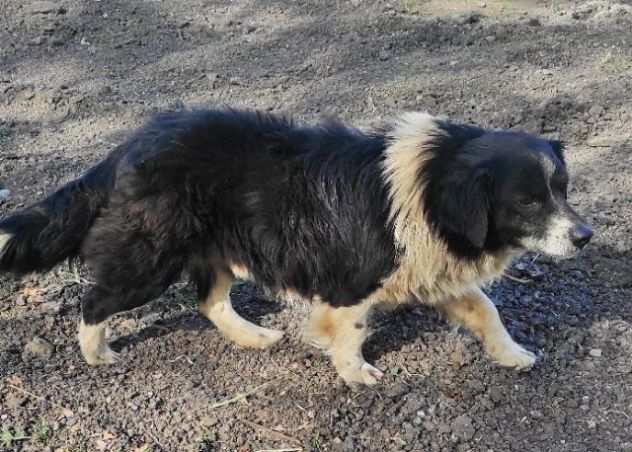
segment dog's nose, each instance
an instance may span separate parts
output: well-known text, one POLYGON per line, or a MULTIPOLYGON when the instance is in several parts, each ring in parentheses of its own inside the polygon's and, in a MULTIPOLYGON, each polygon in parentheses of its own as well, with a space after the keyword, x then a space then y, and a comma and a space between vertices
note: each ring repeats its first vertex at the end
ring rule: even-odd
POLYGON ((571 232, 571 241, 576 248, 581 249, 591 240, 593 234, 593 230, 588 226, 583 224, 579 224, 574 227, 571 232))

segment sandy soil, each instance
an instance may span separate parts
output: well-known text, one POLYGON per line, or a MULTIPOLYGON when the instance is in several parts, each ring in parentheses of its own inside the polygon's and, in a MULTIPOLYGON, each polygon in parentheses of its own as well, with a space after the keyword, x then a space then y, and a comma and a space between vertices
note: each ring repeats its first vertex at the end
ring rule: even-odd
POLYGON ((375 332, 366 346, 367 357, 388 373, 377 388, 353 392, 339 381, 327 358, 300 342, 297 332, 305 309, 264 300, 251 285, 236 286, 233 296, 244 316, 288 330, 287 338, 265 353, 239 349, 226 341, 196 312, 193 291, 182 282, 149 306, 117 317, 111 324, 113 346, 124 354, 121 364, 92 369, 82 361, 75 338, 80 298, 90 283, 90 274, 65 268, 19 281, 0 277, 0 451, 251 451, 273 449, 316 451, 632 451, 632 141, 630 131, 632 120, 632 1, 471 1, 265 0, 26 1, 0 0, 0 182, 13 194, 0 202, 2 216, 44 195, 100 159, 155 110, 198 104, 228 104, 288 112, 311 122, 329 114, 367 126, 403 110, 421 109, 488 126, 515 127, 566 140, 573 182, 570 198, 594 225, 598 236, 580 258, 559 263, 531 255, 516 263, 511 273, 522 281, 506 279, 488 289, 514 337, 541 357, 531 372, 518 374, 493 366, 470 335, 453 329, 426 308, 414 307, 374 318, 375 332))

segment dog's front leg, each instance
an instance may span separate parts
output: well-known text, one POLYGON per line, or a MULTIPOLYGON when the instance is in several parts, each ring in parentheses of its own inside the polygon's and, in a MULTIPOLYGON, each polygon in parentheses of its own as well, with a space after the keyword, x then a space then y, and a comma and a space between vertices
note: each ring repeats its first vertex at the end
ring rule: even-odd
POLYGON ((436 306, 448 319, 466 327, 481 340, 486 351, 497 363, 505 367, 523 369, 531 367, 535 362, 536 358, 534 354, 526 350, 513 340, 503 325, 496 307, 480 288, 473 288, 461 297, 447 299, 436 306))
POLYGON ((334 308, 323 302, 315 302, 304 333, 304 339, 312 345, 326 350, 331 356, 332 361, 338 373, 347 384, 357 383, 371 385, 376 384, 383 374, 380 370, 367 363, 362 354, 362 345, 368 333, 367 320, 372 305, 368 302, 364 302, 355 306, 334 308))

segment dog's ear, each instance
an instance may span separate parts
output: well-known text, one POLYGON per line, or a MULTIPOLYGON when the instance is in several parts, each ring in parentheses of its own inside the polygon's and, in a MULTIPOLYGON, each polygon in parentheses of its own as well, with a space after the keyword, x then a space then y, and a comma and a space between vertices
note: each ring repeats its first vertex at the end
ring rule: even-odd
POLYGON ((566 165, 564 152, 566 147, 565 146, 564 142, 557 140, 548 140, 549 143, 555 154, 564 165, 565 163, 566 165))
POLYGON ((485 244, 489 227, 490 193, 492 180, 490 173, 485 169, 475 169, 463 172, 459 175, 454 175, 444 188, 440 205, 439 221, 444 228, 459 236, 464 237, 477 249, 482 249, 485 244))

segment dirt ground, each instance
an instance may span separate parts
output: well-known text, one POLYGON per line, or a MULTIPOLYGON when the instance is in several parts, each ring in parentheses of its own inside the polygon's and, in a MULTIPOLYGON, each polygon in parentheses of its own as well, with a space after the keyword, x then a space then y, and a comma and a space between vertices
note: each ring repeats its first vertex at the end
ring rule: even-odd
POLYGON ((300 341, 298 331, 306 309, 265 300, 251 285, 236 285, 233 295, 239 311, 261 324, 282 327, 289 333, 280 344, 265 352, 237 349, 196 312, 193 290, 182 282, 159 300, 111 321, 111 340, 124 359, 111 367, 89 368, 81 358, 75 337, 80 298, 90 283, 90 274, 63 266, 53 272, 18 281, 0 276, 0 450, 5 451, 395 451, 547 451, 608 452, 632 451, 632 102, 632 1, 621 1, 307 0, 88 0, 32 1, 0 0, 0 181, 12 194, 0 202, 1 216, 30 203, 98 161, 153 111, 190 105, 235 105, 287 112, 308 121, 331 114, 364 126, 373 124, 404 110, 425 110, 488 126, 520 128, 567 140, 573 187, 569 197, 594 225, 597 237, 579 258, 556 263, 540 256, 527 256, 512 267, 512 276, 488 288, 513 336, 540 357, 535 369, 521 374, 498 368, 485 357, 479 344, 466 332, 455 330, 426 308, 415 306, 395 313, 375 315, 373 334, 365 349, 368 359, 387 372, 382 384, 355 392, 341 384, 327 358, 300 341))

